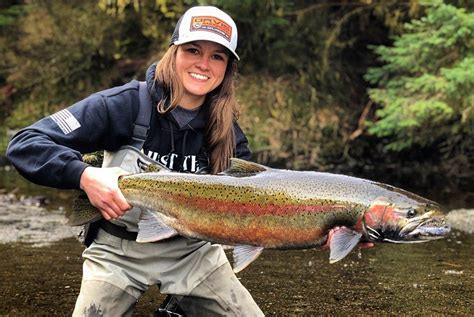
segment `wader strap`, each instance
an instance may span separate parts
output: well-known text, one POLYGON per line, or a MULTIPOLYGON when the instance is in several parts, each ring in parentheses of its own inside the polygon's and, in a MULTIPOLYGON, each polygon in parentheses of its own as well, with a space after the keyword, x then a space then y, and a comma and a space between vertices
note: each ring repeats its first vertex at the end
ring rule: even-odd
MULTIPOLYGON (((102 229, 108 233, 116 237, 127 240, 136 241, 138 233, 137 232, 133 232, 127 231, 125 227, 118 225, 115 224, 104 219, 102 219, 98 221, 94 223, 94 224, 98 223, 98 227, 102 229)), ((178 235, 161 240, 155 242, 160 242, 169 241, 180 238, 182 236, 178 235)))
POLYGON ((149 128, 152 108, 152 104, 150 95, 148 91, 146 82, 139 82, 139 111, 135 122, 133 126, 133 133, 132 140, 130 145, 138 149, 142 149, 143 145, 146 140, 149 128))
POLYGON ((135 241, 137 237, 137 233, 128 231, 124 227, 117 225, 114 224, 104 219, 103 219, 99 221, 100 225, 100 229, 101 228, 108 233, 112 235, 122 239, 135 241))

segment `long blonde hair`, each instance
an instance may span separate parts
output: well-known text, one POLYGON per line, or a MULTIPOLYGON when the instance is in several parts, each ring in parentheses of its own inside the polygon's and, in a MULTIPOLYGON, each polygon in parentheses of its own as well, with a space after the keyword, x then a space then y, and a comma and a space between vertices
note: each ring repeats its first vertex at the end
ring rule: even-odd
MULTIPOLYGON (((237 64, 234 58, 230 56, 223 81, 217 88, 207 94, 206 101, 210 103, 209 117, 205 135, 206 145, 210 163, 210 171, 213 175, 224 170, 229 166, 230 158, 233 156, 235 148, 235 139, 233 125, 233 121, 237 119, 238 111, 238 105, 235 95, 235 89, 234 78, 237 72, 237 64)), ((158 112, 163 114, 175 109, 184 93, 184 89, 177 75, 176 68, 176 54, 178 46, 172 45, 157 65, 155 75, 155 80, 164 90, 163 98, 159 102, 157 106, 158 112)))

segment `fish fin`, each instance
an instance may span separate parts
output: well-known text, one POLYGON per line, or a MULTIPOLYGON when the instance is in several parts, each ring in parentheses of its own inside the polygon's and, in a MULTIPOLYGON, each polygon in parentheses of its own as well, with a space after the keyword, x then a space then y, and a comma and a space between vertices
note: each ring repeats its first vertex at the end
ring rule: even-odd
POLYGON ((259 255, 263 252, 264 248, 262 247, 258 247, 247 245, 236 245, 233 252, 234 265, 233 272, 237 273, 244 269, 251 263, 258 258, 259 255))
POLYGON ((162 171, 171 171, 171 170, 164 166, 159 164, 153 163, 148 165, 143 169, 145 173, 159 172, 162 171))
POLYGON ((231 164, 229 168, 223 172, 223 174, 236 177, 244 177, 253 176, 268 169, 265 166, 252 162, 236 158, 231 158, 231 164))
POLYGON ((150 158, 143 153, 132 146, 125 146, 128 150, 132 150, 131 151, 136 153, 138 157, 136 161, 136 166, 142 171, 146 173, 158 172, 163 171, 171 171, 171 169, 170 169, 164 165, 150 158))
POLYGON ((175 229, 170 227, 163 222, 156 214, 148 210, 143 210, 140 215, 140 219, 138 223, 138 233, 137 237, 136 242, 143 243, 159 241, 165 239, 175 236, 179 234, 175 229))
POLYGON ((71 226, 80 226, 95 222, 103 218, 103 217, 98 210, 98 209, 94 212, 91 211, 90 217, 85 218, 81 218, 73 215, 71 211, 71 216, 67 216, 65 222, 62 222, 66 225, 71 226))
POLYGON ((334 263, 342 259, 347 256, 350 252, 361 240, 362 234, 345 227, 337 228, 333 235, 332 235, 329 247, 330 247, 330 264, 334 263))
POLYGON ((93 222, 100 220, 102 216, 99 210, 94 206, 90 202, 87 196, 84 192, 80 192, 78 196, 73 199, 72 210, 66 213, 66 219, 65 224, 71 226, 78 226, 93 222))
POLYGON ((139 168, 145 173, 149 173, 165 171, 171 171, 170 169, 163 165, 156 163, 157 162, 153 163, 143 161, 141 158, 138 158, 136 163, 139 168))

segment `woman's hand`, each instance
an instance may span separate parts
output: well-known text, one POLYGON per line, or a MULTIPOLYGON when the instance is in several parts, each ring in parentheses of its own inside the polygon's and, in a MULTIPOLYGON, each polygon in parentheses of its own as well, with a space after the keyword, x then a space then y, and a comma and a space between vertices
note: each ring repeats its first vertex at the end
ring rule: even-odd
POLYGON ((87 167, 83 172, 80 179, 80 188, 85 191, 91 203, 100 210, 103 217, 107 220, 115 219, 121 216, 132 207, 126 200, 118 186, 118 179, 120 176, 130 174, 122 169, 117 167, 107 168, 103 168, 87 167))

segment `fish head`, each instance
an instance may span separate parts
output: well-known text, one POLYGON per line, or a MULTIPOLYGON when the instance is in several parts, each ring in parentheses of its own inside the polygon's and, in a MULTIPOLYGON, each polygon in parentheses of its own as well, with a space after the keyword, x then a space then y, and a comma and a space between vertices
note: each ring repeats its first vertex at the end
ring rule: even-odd
POLYGON ((423 200, 419 202, 393 202, 385 198, 378 198, 369 208, 364 214, 362 221, 362 225, 365 236, 369 241, 378 242, 405 243, 414 243, 423 242, 443 238, 450 232, 450 228, 447 224, 442 209, 437 203, 427 200, 423 200))

